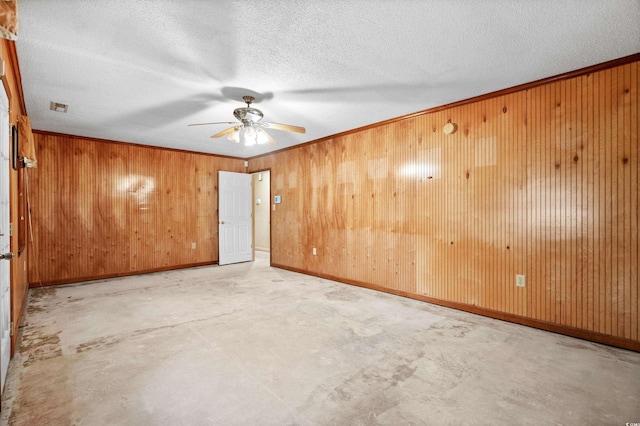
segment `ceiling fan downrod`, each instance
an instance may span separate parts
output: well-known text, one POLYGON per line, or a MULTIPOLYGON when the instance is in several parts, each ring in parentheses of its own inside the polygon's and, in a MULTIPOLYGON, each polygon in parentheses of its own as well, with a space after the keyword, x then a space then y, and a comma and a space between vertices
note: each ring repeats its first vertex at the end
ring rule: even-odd
POLYGON ((252 103, 255 101, 255 97, 246 95, 242 97, 243 101, 247 104, 247 107, 250 107, 251 103, 252 103))

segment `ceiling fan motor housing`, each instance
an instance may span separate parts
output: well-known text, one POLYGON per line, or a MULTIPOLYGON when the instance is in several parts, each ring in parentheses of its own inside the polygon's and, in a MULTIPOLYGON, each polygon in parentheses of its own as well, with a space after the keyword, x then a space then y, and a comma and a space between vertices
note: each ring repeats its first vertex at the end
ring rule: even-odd
POLYGON ((263 113, 259 110, 254 108, 246 107, 241 108, 234 109, 234 116, 240 121, 244 123, 246 121, 257 122, 263 118, 263 113))

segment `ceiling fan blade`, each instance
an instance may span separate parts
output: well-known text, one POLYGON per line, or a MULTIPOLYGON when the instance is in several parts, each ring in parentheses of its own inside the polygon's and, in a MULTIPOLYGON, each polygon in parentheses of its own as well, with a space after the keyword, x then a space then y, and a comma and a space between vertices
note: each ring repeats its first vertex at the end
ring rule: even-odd
POLYGON ((260 124, 267 128, 271 128, 273 129, 294 132, 301 133, 305 133, 306 129, 303 127, 283 124, 275 123, 263 122, 260 124))
POLYGON ((267 132, 260 128, 258 128, 257 130, 257 134, 258 133, 265 135, 267 142, 270 146, 272 146, 276 145, 276 142, 267 132))
POLYGON ((218 133, 211 136, 211 138, 218 138, 226 135, 231 133, 235 131, 239 128, 238 126, 234 126, 226 129, 218 133))
POLYGON ((187 126, 197 126, 206 125, 223 124, 236 124, 236 122, 212 122, 210 123, 202 123, 190 124, 187 126))

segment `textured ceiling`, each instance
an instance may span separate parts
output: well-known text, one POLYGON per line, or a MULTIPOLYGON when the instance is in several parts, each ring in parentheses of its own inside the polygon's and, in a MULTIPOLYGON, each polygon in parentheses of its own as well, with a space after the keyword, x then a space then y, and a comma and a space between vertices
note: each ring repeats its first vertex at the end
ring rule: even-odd
POLYGON ((454 0, 342 1, 262 0, 226 1, 185 0, 177 1, 151 0, 120 1, 88 0, 20 0, 19 38, 16 42, 27 109, 34 129, 120 141, 243 157, 249 157, 403 115, 521 84, 640 52, 640 0, 538 0, 482 1, 454 0), (222 125, 187 127, 191 122, 234 121, 232 109, 243 106, 242 95, 255 95, 267 121, 307 127, 307 134, 270 130, 278 145, 248 147, 209 137, 229 126, 222 125), (70 105, 66 114, 48 110, 51 101, 70 105))

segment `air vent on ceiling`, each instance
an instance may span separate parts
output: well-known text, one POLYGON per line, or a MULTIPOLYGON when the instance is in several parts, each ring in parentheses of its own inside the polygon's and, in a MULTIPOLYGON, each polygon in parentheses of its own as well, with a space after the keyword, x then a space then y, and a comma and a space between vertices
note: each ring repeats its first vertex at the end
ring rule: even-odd
POLYGON ((51 101, 53 102, 50 102, 50 108, 52 111, 66 113, 68 109, 68 105, 60 103, 55 102, 51 101))

